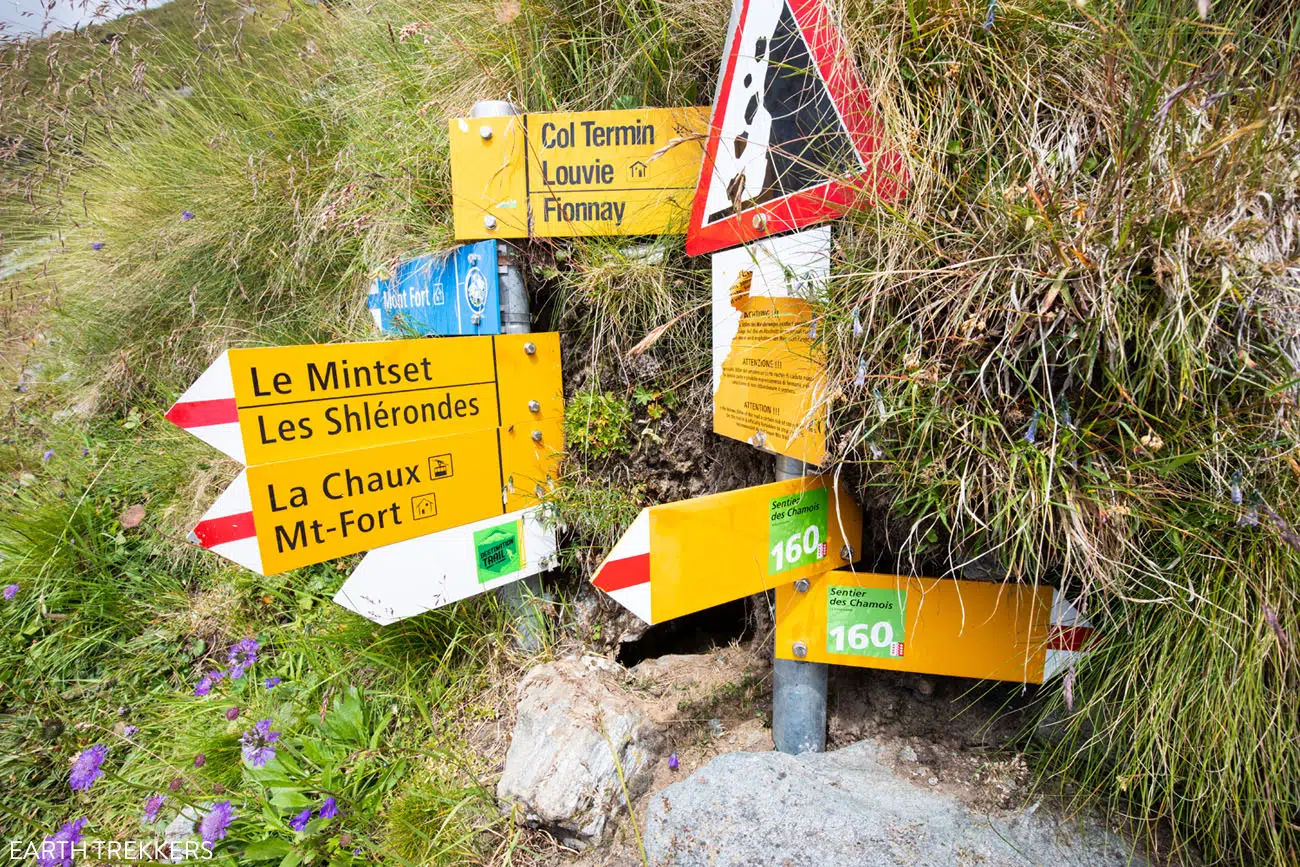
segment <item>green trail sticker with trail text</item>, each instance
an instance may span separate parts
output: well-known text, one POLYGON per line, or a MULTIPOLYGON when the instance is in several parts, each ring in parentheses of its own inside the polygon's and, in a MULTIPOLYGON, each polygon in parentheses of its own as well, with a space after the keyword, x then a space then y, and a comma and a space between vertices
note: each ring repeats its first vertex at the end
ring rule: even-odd
POLYGON ((474 532, 474 543, 479 584, 484 583, 520 570, 523 565, 523 556, 520 539, 520 521, 512 522, 474 532))
POLYGON ((827 589, 827 652, 871 657, 900 658, 904 655, 905 634, 906 590, 887 588, 882 589, 831 585, 827 589))
POLYGON ((828 491, 824 488, 776 497, 769 503, 769 574, 775 575, 825 558, 827 551, 828 525, 828 491))

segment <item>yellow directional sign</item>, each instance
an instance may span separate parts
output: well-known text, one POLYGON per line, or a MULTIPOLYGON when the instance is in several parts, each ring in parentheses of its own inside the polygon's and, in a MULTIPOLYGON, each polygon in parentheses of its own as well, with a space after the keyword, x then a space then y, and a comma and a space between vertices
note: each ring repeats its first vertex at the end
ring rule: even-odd
POLYGON ((702 160, 702 136, 707 132, 709 108, 685 108, 549 113, 493 118, 460 118, 449 121, 454 226, 457 239, 656 234, 682 233, 702 160))
POLYGON ((556 464, 562 444, 562 421, 555 419, 438 437, 250 467, 246 474, 252 517, 263 573, 268 575, 370 549, 533 506, 556 478, 556 464))
POLYGON ((591 582, 648 623, 658 623, 769 589, 852 562, 861 540, 862 514, 860 506, 828 477, 807 477, 651 507, 642 511, 597 571, 591 582))
POLYGON ((1092 631, 1070 606, 1055 601, 1051 587, 948 579, 915 578, 838 570, 811 577, 807 593, 787 583, 776 590, 777 658, 943 675, 1040 683, 1055 670, 1058 656, 1080 652, 1092 631))
POLYGON ((559 334, 541 333, 239 349, 228 350, 167 413, 175 423, 205 438, 248 466, 354 450, 359 448, 495 428, 563 416, 559 334))

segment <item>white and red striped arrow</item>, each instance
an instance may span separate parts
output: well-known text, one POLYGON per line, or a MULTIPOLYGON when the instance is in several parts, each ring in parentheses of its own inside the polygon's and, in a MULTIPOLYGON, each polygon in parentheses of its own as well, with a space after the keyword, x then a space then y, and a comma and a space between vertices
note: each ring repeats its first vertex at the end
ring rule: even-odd
POLYGON ((257 540, 249 488, 246 471, 241 471, 226 490, 220 495, 191 532, 190 540, 258 574, 263 574, 261 555, 257 540))
POLYGON ((607 594, 646 623, 653 623, 651 608, 650 539, 650 510, 643 510, 613 548, 592 579, 593 585, 607 594))
POLYGON ((1074 605, 1064 597, 1059 589, 1054 589, 1044 667, 1044 681, 1050 679, 1087 653, 1087 646, 1093 638, 1094 629, 1090 623, 1074 605))
POLYGON ((240 463, 246 463, 235 394, 228 353, 224 351, 181 396, 165 415, 166 419, 240 463))

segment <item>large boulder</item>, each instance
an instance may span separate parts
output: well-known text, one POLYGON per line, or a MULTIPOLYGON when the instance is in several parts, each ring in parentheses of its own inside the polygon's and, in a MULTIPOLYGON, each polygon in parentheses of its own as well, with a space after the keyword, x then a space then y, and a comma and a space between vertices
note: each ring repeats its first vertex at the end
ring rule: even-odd
POLYGON ((975 867, 1137 867, 1148 863, 1124 842, 1093 822, 1061 820, 1038 806, 996 817, 971 809, 956 798, 894 775, 885 749, 869 740, 835 752, 794 757, 778 753, 731 753, 718 756, 687 779, 651 796, 643 841, 650 867, 828 867, 975 867))
POLYGON ((533 668, 519 684, 517 717, 497 795, 504 812, 519 812, 526 823, 546 830, 566 844, 577 849, 601 840, 626 804, 648 790, 663 738, 640 704, 622 688, 623 669, 608 661, 594 657, 572 657, 533 668))

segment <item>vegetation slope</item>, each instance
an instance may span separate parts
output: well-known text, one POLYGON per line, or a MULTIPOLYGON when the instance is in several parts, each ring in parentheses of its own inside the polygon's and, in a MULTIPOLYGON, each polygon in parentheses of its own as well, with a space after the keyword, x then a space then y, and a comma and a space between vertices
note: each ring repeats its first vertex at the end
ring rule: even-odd
MULTIPOLYGON (((0 583, 19 587, 0 607, 0 763, 8 835, 38 838, 79 816, 103 840, 136 833, 146 796, 167 794, 159 825, 186 805, 230 800, 236 817, 218 851, 235 861, 477 863, 523 858, 518 832, 496 816, 482 782, 491 776, 462 735, 513 668, 490 597, 380 629, 327 604, 349 562, 262 579, 194 551, 184 534, 238 468, 163 422, 160 413, 224 346, 368 338, 363 288, 379 268, 451 244, 446 123, 481 98, 509 98, 533 111, 708 103, 730 5, 724 0, 387 0, 329 5, 179 1, 106 27, 5 48, 0 94, 7 398, 0 583), (241 759, 241 734, 264 718, 281 734, 276 762, 257 770, 241 759), (107 745, 106 775, 85 792, 67 786, 70 759, 93 744, 107 745), (250 673, 192 693, 250 635, 260 646, 250 673), (343 807, 339 818, 318 815, 327 796, 343 807)), ((1071 779, 1082 796, 1200 848, 1213 863, 1295 864, 1300 826, 1296 491, 1298 192, 1296 11, 1269 0, 1197 8, 1182 0, 999 3, 844 0, 833 4, 913 180, 899 205, 855 208, 837 227, 834 274, 819 333, 831 369, 834 467, 869 507, 872 555, 883 569, 1052 583, 1076 594, 1107 637, 1100 650, 1038 697, 1062 734, 1038 759, 1044 781, 1071 779)), ((538 325, 564 331, 570 384, 569 460, 556 502, 565 518, 566 566, 555 587, 567 597, 642 505, 724 487, 763 468, 745 450, 709 439, 707 270, 672 237, 648 240, 663 256, 632 255, 612 241, 534 242, 528 249, 538 325)), ((597 641, 561 609, 555 641, 597 641)))

